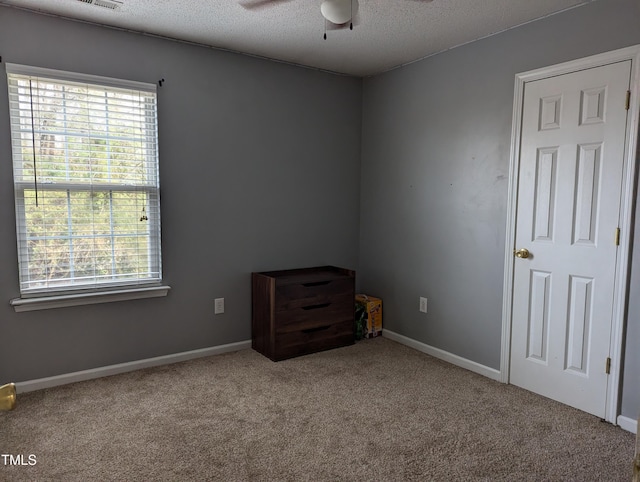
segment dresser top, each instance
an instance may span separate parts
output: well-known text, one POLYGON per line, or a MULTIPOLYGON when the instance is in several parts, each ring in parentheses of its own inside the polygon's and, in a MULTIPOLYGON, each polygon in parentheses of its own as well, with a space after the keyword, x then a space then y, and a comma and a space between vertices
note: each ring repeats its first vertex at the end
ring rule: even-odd
POLYGON ((322 266, 318 267, 297 269, 256 273, 255 274, 271 278, 275 278, 279 284, 300 283, 310 283, 355 277, 355 272, 347 269, 330 266, 322 266))

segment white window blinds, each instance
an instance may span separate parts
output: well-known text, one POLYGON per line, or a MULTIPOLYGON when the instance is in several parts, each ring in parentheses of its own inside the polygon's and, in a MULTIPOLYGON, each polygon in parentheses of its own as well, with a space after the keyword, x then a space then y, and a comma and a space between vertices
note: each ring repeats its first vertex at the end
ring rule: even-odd
POLYGON ((156 283, 161 282, 160 213, 155 85, 7 64, 11 127, 20 282, 22 295, 156 283))

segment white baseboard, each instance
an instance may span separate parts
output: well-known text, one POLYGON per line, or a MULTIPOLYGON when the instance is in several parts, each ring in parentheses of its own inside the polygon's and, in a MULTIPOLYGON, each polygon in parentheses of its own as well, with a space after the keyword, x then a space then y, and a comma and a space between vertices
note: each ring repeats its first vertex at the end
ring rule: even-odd
POLYGON ((118 374, 146 368, 169 364, 193 359, 251 348, 251 340, 178 353, 97 368, 75 372, 44 378, 15 383, 17 393, 24 393, 47 388, 118 374))
POLYGON ((501 376, 500 371, 486 366, 459 356, 431 346, 391 331, 383 329, 382 336, 437 358, 497 381, 501 381, 501 376))
POLYGON ((638 424, 637 420, 636 420, 620 415, 617 419, 617 425, 623 429, 627 431, 631 432, 635 434, 637 433, 637 428, 638 424))

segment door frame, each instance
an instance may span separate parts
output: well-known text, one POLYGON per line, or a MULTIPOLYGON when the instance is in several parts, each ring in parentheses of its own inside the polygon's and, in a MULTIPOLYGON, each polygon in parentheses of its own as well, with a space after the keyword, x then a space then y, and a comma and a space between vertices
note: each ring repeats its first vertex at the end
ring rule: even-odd
MULTIPOLYGON (((518 180, 520 155, 521 120, 523 111, 524 90, 526 83, 618 62, 631 60, 631 71, 629 120, 627 124, 621 196, 621 206, 619 222, 621 233, 617 259, 614 291, 612 328, 610 341, 611 369, 607 384, 605 420, 616 425, 620 395, 620 386, 622 347, 628 284, 631 231, 634 202, 634 187, 636 172, 636 158, 640 113, 640 44, 625 48, 551 66, 516 74, 515 79, 508 192, 503 294, 500 378, 503 383, 510 383, 510 360, 513 293, 515 236, 518 180)), ((620 99, 621 105, 625 99, 620 99)))

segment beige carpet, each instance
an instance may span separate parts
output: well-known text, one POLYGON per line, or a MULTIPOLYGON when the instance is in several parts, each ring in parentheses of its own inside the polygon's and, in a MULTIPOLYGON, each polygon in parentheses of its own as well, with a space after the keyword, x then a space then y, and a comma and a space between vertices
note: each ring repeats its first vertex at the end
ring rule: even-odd
POLYGON ((379 337, 349 347, 275 363, 250 350, 206 358, 20 395, 16 411, 0 413, 0 454, 36 455, 36 466, 4 466, 0 457, 0 481, 205 481, 292 481, 497 480, 520 481, 627 481, 631 480, 635 436, 599 419, 512 386, 503 385, 379 337))

